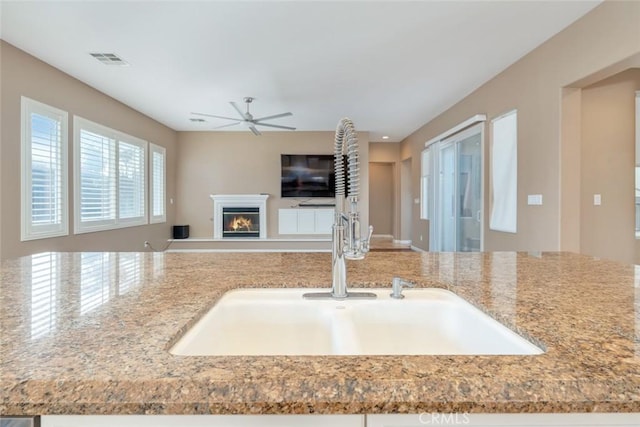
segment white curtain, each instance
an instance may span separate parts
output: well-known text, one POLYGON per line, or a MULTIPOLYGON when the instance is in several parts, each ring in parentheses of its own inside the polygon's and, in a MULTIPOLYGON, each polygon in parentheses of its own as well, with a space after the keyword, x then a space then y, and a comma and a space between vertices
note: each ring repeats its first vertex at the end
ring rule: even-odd
POLYGON ((490 221, 490 229, 498 231, 515 233, 517 229, 517 113, 515 110, 492 121, 491 173, 492 193, 492 201, 490 221))

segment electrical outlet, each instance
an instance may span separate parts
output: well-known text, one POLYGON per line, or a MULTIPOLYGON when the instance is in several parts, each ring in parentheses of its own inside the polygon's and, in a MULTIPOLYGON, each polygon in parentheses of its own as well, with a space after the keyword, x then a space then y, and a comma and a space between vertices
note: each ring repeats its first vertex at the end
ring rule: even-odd
POLYGON ((150 243, 147 241, 144 242, 144 247, 147 248, 151 247, 150 246, 150 243))

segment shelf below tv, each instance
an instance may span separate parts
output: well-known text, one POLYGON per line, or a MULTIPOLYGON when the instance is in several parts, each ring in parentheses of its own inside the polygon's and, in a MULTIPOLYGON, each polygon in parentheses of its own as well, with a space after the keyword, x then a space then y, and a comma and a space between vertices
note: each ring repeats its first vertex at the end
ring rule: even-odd
POLYGON ((335 207, 335 203, 300 203, 296 206, 301 207, 312 207, 316 208, 321 207, 335 207))

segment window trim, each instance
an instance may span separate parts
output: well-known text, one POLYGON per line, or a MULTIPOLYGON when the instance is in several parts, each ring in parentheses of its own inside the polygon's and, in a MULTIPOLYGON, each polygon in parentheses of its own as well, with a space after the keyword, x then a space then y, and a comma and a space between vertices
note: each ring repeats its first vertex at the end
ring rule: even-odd
POLYGON ((147 169, 148 145, 147 141, 141 139, 74 115, 73 122, 73 130, 74 134, 73 143, 74 154, 73 158, 74 176, 74 234, 79 234, 145 225, 149 224, 147 194, 148 190, 147 169), (81 222, 81 170, 80 157, 81 153, 80 146, 80 138, 82 129, 115 140, 115 177, 116 181, 115 190, 115 219, 85 223, 81 222), (120 189, 119 182, 120 178, 119 167, 119 142, 139 146, 143 151, 142 159, 144 163, 142 167, 143 189, 144 194, 142 195, 143 211, 142 215, 138 217, 125 219, 120 219, 120 189))
POLYGON ((23 96, 21 100, 21 206, 20 218, 21 222, 21 241, 26 241, 63 236, 67 236, 69 232, 68 180, 68 112, 59 109, 23 96), (31 151, 32 133, 30 116, 33 112, 59 121, 61 125, 60 139, 61 165, 61 215, 60 224, 49 225, 34 225, 31 220, 32 212, 32 172, 31 151))
POLYGON ((149 224, 165 223, 167 214, 167 199, 166 176, 166 148, 149 142, 149 224), (155 166, 153 158, 154 153, 160 153, 163 157, 163 175, 162 177, 163 181, 162 185, 163 191, 163 211, 162 215, 154 215, 154 204, 155 200, 154 195, 155 191, 154 172, 154 166, 155 166))
POLYGON ((430 146, 423 149, 421 153, 421 165, 420 188, 420 219, 425 220, 430 220, 431 216, 430 209, 430 198, 433 197, 431 185, 432 181, 431 175, 432 165, 432 147, 430 146))
MULTIPOLYGON (((635 183, 640 179, 640 91, 635 91, 635 143, 635 183)), ((635 213, 635 239, 640 239, 640 197, 635 197, 634 193, 635 213)))

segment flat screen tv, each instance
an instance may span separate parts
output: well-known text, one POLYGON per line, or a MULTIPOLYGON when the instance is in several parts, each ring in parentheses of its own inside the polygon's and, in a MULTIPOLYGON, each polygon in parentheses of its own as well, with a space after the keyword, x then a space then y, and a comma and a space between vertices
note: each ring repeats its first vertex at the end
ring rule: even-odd
POLYGON ((335 197, 335 183, 334 156, 330 154, 311 155, 291 154, 281 154, 281 197, 302 198, 331 198, 335 197))

